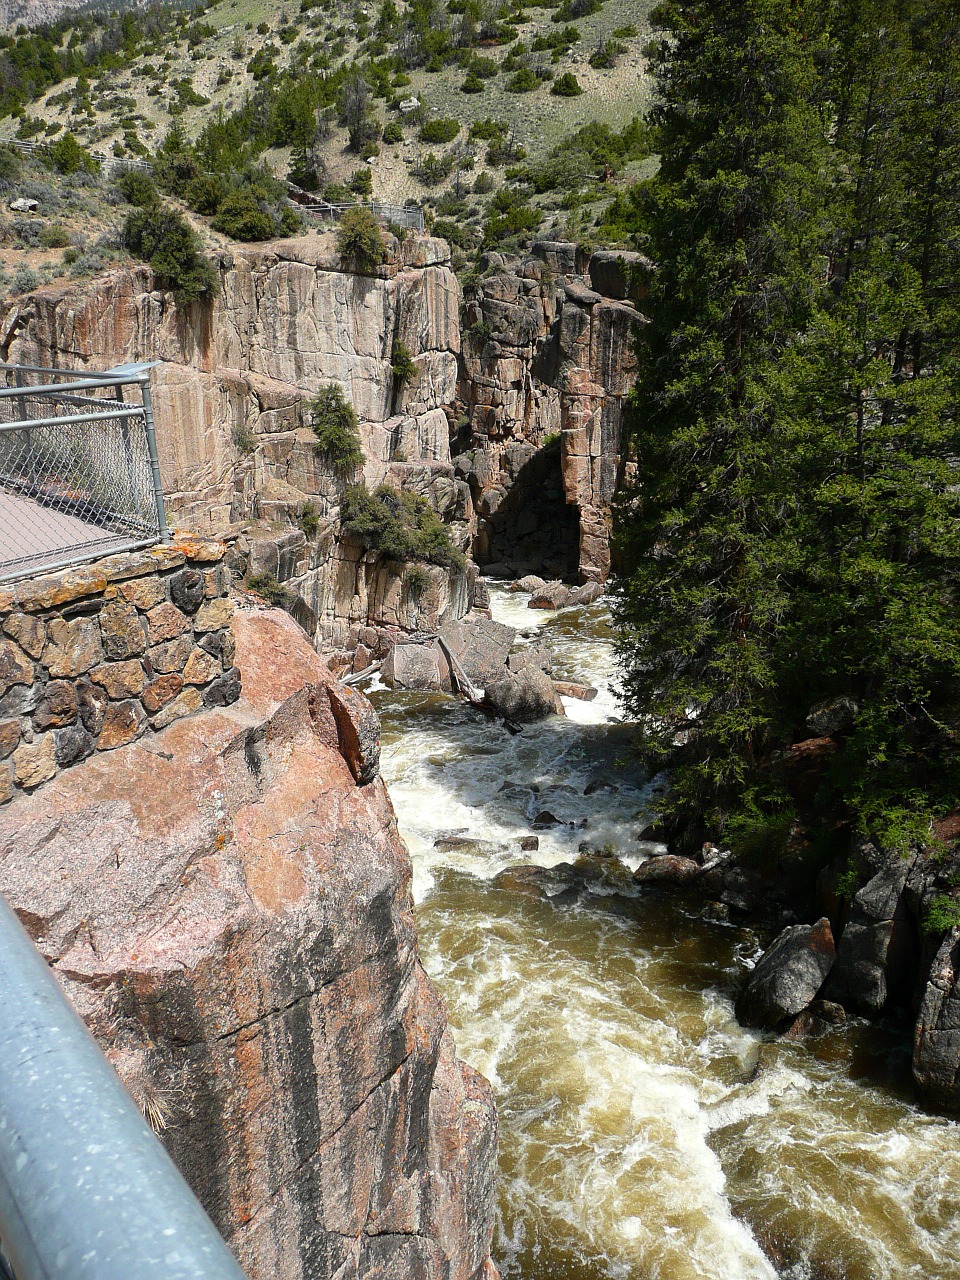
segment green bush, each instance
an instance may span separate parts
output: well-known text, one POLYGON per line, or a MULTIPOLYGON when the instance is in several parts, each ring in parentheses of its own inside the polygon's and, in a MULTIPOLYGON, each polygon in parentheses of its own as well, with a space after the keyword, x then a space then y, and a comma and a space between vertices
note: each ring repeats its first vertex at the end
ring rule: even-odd
POLYGON ((307 538, 311 539, 315 537, 319 530, 320 524, 320 516, 315 506, 308 501, 300 507, 296 517, 298 525, 307 538))
POLYGON ((214 228, 236 240, 245 241, 259 241, 271 238, 276 232, 274 220, 265 206, 267 194, 259 187, 249 187, 242 190, 234 191, 223 200, 212 222, 214 228))
POLYGON ((933 934, 939 934, 960 927, 960 899, 943 893, 935 895, 930 905, 924 925, 924 931, 933 934))
POLYGON ((341 260, 361 272, 370 272, 382 264, 386 257, 386 246, 378 221, 370 211, 364 208, 353 208, 346 211, 341 218, 337 232, 337 247, 341 260))
POLYGON ((99 172, 99 163, 80 144, 72 132, 67 132, 49 147, 46 156, 49 166, 64 175, 81 172, 93 174, 99 172))
POLYGON ((395 145, 404 142, 404 135, 402 126, 399 121, 390 121, 384 128, 382 136, 383 141, 389 145, 395 145))
POLYGON ((18 180, 22 167, 20 156, 13 148, 0 145, 0 191, 8 189, 18 180))
POLYGON ((41 229, 39 236, 41 246, 48 249, 68 247, 71 243, 70 233, 62 226, 58 224, 52 224, 41 229))
POLYGON ((279 582, 273 575, 267 574, 250 576, 247 580, 246 585, 248 589, 263 597, 275 607, 290 609, 297 599, 296 593, 292 591, 279 582))
POLYGON ((161 288, 172 289, 182 303, 210 295, 216 285, 216 277, 213 267, 203 256, 198 236, 176 209, 159 203, 133 212, 127 217, 123 230, 123 240, 126 247, 133 255, 149 263, 161 288))
POLYGON ((365 549, 376 551, 394 561, 425 561, 461 572, 466 563, 463 554, 453 545, 448 532, 437 514, 423 497, 382 486, 371 493, 362 484, 349 487, 344 496, 343 513, 344 529, 358 539, 365 549))
POLYGON ((309 406, 312 431, 317 439, 317 452, 333 473, 342 479, 352 476, 363 466, 364 458, 356 414, 339 385, 333 383, 323 386, 309 406))
POLYGON ((459 121, 449 118, 439 118, 424 123, 421 127, 419 136, 421 141, 432 144, 444 144, 453 140, 460 133, 461 126, 459 121))
POLYGON ((463 93, 468 94, 476 94, 484 91, 485 85, 485 81, 471 71, 465 78, 460 88, 463 93))
POLYGON ((552 16, 553 23, 569 22, 596 13, 602 8, 603 0, 567 0, 552 16))
POLYGON ((205 216, 212 216, 217 213, 226 196, 226 185, 224 179, 218 175, 206 174, 199 174, 188 182, 184 195, 184 199, 191 209, 205 216))
POLYGON ((574 73, 567 72, 562 74, 555 79, 551 87, 551 93, 556 96, 570 97, 577 96, 583 93, 583 89, 574 73))
POLYGON ((392 355, 391 367, 395 384, 398 389, 403 387, 413 379, 417 372, 416 365, 409 350, 402 341, 398 340, 394 343, 392 355))
POLYGON ((420 564, 411 564, 406 570, 403 577, 403 586, 411 600, 418 601, 423 595, 430 585, 430 574, 428 569, 420 564))

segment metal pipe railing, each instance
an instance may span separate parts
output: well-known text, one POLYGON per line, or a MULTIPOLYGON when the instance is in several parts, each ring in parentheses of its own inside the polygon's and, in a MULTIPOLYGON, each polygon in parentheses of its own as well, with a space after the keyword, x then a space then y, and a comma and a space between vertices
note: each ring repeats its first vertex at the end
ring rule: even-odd
POLYGON ((243 1272, 57 984, 53 974, 6 903, 0 897, 0 1246, 15 1280, 244 1280, 243 1272))

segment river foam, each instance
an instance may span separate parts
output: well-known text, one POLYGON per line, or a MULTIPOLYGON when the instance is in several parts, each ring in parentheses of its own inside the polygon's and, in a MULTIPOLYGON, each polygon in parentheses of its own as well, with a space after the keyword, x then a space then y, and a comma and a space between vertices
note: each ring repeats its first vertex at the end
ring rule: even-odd
POLYGON ((693 918, 670 898, 565 897, 546 902, 493 884, 497 872, 522 862, 550 866, 576 858, 579 844, 613 845, 631 866, 646 854, 635 834, 650 803, 650 789, 629 756, 629 727, 620 725, 611 637, 602 607, 539 615, 494 585, 494 616, 551 643, 561 675, 601 687, 594 703, 565 702, 569 714, 513 734, 449 697, 376 692, 384 723, 383 768, 412 857, 423 960, 447 999, 460 1052, 493 1081, 501 1115, 501 1197, 495 1255, 508 1280, 742 1280, 778 1276, 799 1280, 953 1280, 960 1252, 960 1144, 957 1124, 918 1111, 903 1093, 902 1046, 894 1035, 855 1024, 815 1043, 765 1042, 738 1026, 731 1007, 737 984, 757 949, 750 933, 693 918), (524 853, 518 843, 545 809, 564 824, 538 830, 538 850, 524 853))

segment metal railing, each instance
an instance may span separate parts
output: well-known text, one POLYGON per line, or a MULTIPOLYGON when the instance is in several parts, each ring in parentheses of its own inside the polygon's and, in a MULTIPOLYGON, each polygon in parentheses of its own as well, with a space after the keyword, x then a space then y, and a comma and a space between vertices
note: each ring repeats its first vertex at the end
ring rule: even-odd
POLYGON ((130 365, 96 374, 0 363, 0 583, 125 550, 152 545, 168 537, 151 405, 148 364, 130 365))
MULTIPOLYGON (((296 208, 310 217, 335 223, 349 209, 361 207, 369 210, 377 218, 389 223, 421 232, 425 229, 424 213, 420 206, 388 204, 376 201, 337 203, 328 202, 305 191, 287 180, 286 185, 290 201, 296 208)), ((126 157, 122 158, 91 149, 90 154, 99 162, 101 173, 107 177, 116 171, 135 170, 153 174, 154 166, 149 162, 126 157)), ((50 144, 13 139, 4 144, 31 154, 44 154, 50 151, 50 144)))
POLYGON ((65 996, 13 912, 0 897, 0 1274, 19 1280, 244 1280, 243 1272, 65 996))
MULTIPOLYGON (((148 162, 129 157, 118 157, 109 153, 91 149, 89 154, 99 162, 101 174, 108 176, 115 172, 132 169, 152 174, 154 166, 148 162)), ((9 139, 3 144, 29 154, 43 155, 49 153, 51 144, 47 143, 39 143, 17 139, 9 139)))

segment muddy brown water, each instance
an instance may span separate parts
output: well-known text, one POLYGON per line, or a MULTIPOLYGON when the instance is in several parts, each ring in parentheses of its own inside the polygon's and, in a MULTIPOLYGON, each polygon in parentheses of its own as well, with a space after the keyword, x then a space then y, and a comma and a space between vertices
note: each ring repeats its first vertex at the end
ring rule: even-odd
POLYGON ((749 1280, 778 1276, 796 1280, 953 1280, 960 1275, 960 1125, 915 1106, 909 1080, 909 1046, 898 1029, 855 1024, 812 1042, 767 1041, 737 1026, 732 997, 758 946, 749 930, 701 919, 674 899, 593 894, 542 900, 494 886, 496 873, 512 865, 572 860, 581 841, 614 847, 631 867, 647 854, 635 834, 651 798, 629 757, 629 727, 619 723, 609 622, 604 607, 535 616, 520 598, 494 588, 494 613, 552 644, 559 674, 601 686, 595 703, 566 703, 571 715, 513 734, 450 698, 372 690, 384 723, 383 769, 412 858, 423 961, 447 1000, 460 1053, 493 1082, 501 1120, 500 1196, 494 1255, 507 1280, 749 1280), (545 808, 565 824, 542 831, 536 853, 521 852, 518 841, 545 808))

